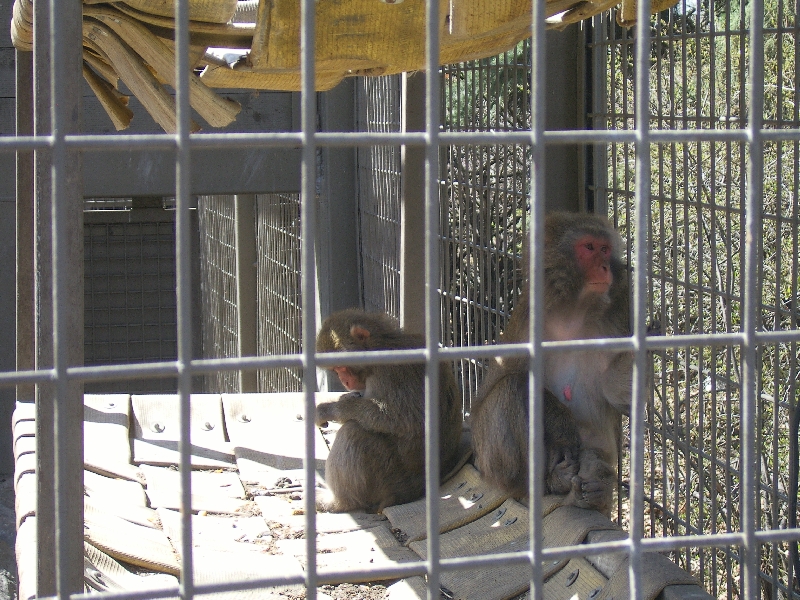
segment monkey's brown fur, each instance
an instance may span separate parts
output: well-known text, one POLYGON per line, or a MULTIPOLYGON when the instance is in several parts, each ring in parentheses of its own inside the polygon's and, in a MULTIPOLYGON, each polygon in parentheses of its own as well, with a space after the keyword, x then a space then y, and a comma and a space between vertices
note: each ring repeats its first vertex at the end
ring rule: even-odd
MULTIPOLYGON (((481 392, 471 415, 471 426, 475 451, 475 464, 485 480, 503 489, 516 498, 527 496, 529 488, 528 477, 528 372, 521 370, 509 370, 498 367, 490 371, 481 388, 481 392)), ((566 494, 572 490, 572 480, 578 473, 578 434, 575 423, 568 409, 560 404, 553 395, 546 391, 544 395, 545 448, 546 452, 545 475, 545 493, 566 494)))
MULTIPOLYGON (((632 355, 628 352, 608 352, 594 350, 589 352, 550 352, 544 357, 544 421, 547 458, 545 486, 548 492, 562 493, 565 488, 569 491, 568 503, 609 512, 615 483, 620 429, 619 412, 628 413, 631 400, 632 355)), ((629 331, 627 270, 620 260, 621 240, 607 220, 593 215, 553 213, 546 219, 544 250, 544 340, 562 340, 627 336, 629 331), (611 285, 606 293, 593 293, 575 256, 575 244, 585 236, 607 240, 610 246, 611 285)), ((528 447, 528 392, 527 359, 515 358, 494 361, 478 396, 471 417, 476 466, 485 476, 516 496, 527 495, 528 447), (499 387, 496 382, 503 380, 516 382, 499 387)), ((501 340, 508 343, 528 341, 529 327, 529 297, 525 286, 501 340)), ((526 259, 524 267, 526 281, 530 272, 526 259)))
MULTIPOLYGON (((360 509, 379 512, 388 506, 410 502, 425 493, 424 426, 424 363, 349 367, 350 372, 366 387, 362 390, 343 394, 338 401, 318 404, 316 418, 318 425, 330 420, 341 423, 326 463, 326 480, 333 496, 318 501, 318 508, 334 512, 342 512, 360 509)), ((424 346, 423 337, 403 332, 387 315, 349 309, 331 315, 323 324, 317 338, 317 352, 337 352, 419 348, 424 346)), ((446 474, 456 463, 463 422, 461 400, 451 366, 443 362, 440 368, 439 385, 439 417, 440 473, 446 474)))

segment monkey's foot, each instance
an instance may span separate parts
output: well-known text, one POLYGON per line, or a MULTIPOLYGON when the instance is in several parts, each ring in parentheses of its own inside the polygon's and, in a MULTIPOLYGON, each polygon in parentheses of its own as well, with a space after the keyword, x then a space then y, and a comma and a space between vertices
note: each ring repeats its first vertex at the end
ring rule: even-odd
POLYGON ((573 480, 578 476, 579 464, 569 451, 562 454, 553 452, 550 458, 550 463, 546 479, 546 486, 551 494, 567 494, 573 489, 573 480))
POLYGON ((613 486, 611 482, 602 479, 584 480, 577 475, 573 480, 573 485, 568 497, 569 503, 579 507, 598 511, 607 514, 610 510, 613 497, 613 486))
POLYGON ((336 509, 336 498, 330 489, 318 489, 315 503, 317 512, 338 512, 336 509))

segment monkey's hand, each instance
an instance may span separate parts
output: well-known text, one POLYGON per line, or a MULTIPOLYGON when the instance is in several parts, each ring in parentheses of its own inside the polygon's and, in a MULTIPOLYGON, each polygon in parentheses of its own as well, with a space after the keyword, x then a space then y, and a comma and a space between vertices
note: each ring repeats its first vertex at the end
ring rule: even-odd
POLYGON ((573 480, 578 474, 579 468, 579 464, 571 449, 558 448, 550 451, 546 479, 546 487, 549 493, 558 494, 567 494, 572 490, 573 484, 573 480))
POLYGON ((613 491, 616 485, 616 469, 600 457, 594 449, 584 449, 580 455, 580 468, 577 475, 572 479, 572 489, 567 499, 567 503, 583 508, 596 510, 608 515, 610 511, 613 498, 613 491))
POLYGON ((315 422, 318 427, 326 427, 329 421, 338 421, 339 419, 338 401, 331 402, 325 402, 317 405, 316 410, 315 422))

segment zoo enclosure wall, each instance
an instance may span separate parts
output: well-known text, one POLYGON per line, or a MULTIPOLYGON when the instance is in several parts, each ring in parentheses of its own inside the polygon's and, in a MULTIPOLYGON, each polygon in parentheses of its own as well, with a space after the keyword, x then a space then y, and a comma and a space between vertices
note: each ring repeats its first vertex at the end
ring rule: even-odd
MULTIPOLYGON (((716 393, 722 380, 727 387, 729 381, 737 378, 732 376, 719 377, 720 371, 729 374, 741 371, 742 382, 738 384, 741 387, 742 393, 738 396, 729 393, 731 390, 723 391, 724 402, 726 406, 731 407, 726 414, 731 414, 733 406, 741 406, 740 420, 745 422, 763 422, 764 410, 770 406, 760 400, 763 394, 761 379, 756 373, 762 373, 762 363, 759 360, 758 354, 762 348, 769 347, 769 343, 778 344, 775 348, 780 348, 779 344, 788 344, 788 352, 782 355, 780 351, 774 354, 775 372, 779 366, 786 362, 788 375, 786 379, 790 383, 785 388, 778 379, 773 384, 778 392, 775 396, 789 398, 775 405, 779 410, 771 411, 770 416, 772 418, 774 437, 771 438, 777 440, 786 417, 794 410, 792 389, 796 378, 796 366, 793 366, 791 349, 796 349, 796 326, 792 326, 790 321, 788 333, 784 323, 796 314, 792 298, 797 298, 797 215, 776 208, 774 213, 763 213, 761 199, 765 195, 762 188, 759 188, 759 178, 763 179, 763 165, 758 161, 763 152, 771 147, 772 142, 763 145, 762 139, 771 139, 770 135, 781 135, 788 141, 774 142, 776 148, 782 143, 795 145, 796 123, 792 119, 778 119, 785 128, 778 134, 763 133, 758 111, 752 121, 746 123, 747 128, 725 127, 729 133, 710 133, 687 131, 689 128, 676 134, 666 134, 660 137, 658 132, 649 132, 651 126, 659 130, 667 128, 662 121, 655 126, 637 121, 637 113, 642 114, 644 111, 632 111, 631 107, 638 102, 639 107, 645 101, 642 96, 645 95, 643 88, 649 88, 649 86, 638 85, 639 92, 636 96, 631 93, 631 79, 625 76, 632 68, 642 79, 638 80, 643 83, 644 77, 641 73, 646 70, 640 63, 636 63, 627 56, 627 50, 632 46, 633 40, 622 32, 619 39, 615 36, 612 41, 593 40, 596 47, 607 48, 612 60, 619 60, 619 63, 613 63, 612 67, 618 67, 618 70, 622 74, 619 81, 613 80, 612 90, 620 90, 619 106, 616 102, 605 112, 606 109, 594 108, 593 117, 598 122, 608 118, 610 120, 618 119, 619 129, 628 129, 628 131, 617 135, 618 132, 604 132, 604 128, 595 127, 595 133, 564 133, 563 135, 550 135, 549 140, 552 142, 570 141, 570 136, 574 136, 571 140, 576 143, 592 142, 595 148, 610 142, 612 150, 612 165, 621 164, 618 170, 616 167, 609 169, 596 169, 598 173, 610 173, 611 184, 606 183, 606 189, 601 182, 596 187, 601 191, 611 190, 610 197, 616 201, 611 208, 616 220, 624 229, 625 227, 633 240, 631 257, 647 256, 646 250, 652 242, 642 237, 650 226, 648 219, 635 209, 644 206, 650 206, 649 201, 651 194, 647 191, 652 184, 640 172, 647 171, 647 165, 671 163, 672 168, 679 168, 680 160, 669 160, 669 155, 659 154, 657 159, 641 149, 648 141, 653 141, 656 148, 676 148, 674 152, 678 152, 678 146, 673 145, 680 142, 696 143, 701 150, 694 154, 682 152, 676 155, 685 162, 692 160, 693 156, 713 155, 713 152, 701 152, 705 143, 705 148, 712 148, 719 136, 724 146, 724 153, 732 152, 740 157, 740 164, 743 164, 741 158, 746 154, 755 158, 750 167, 754 172, 746 183, 752 187, 745 185, 736 186, 736 193, 740 194, 737 207, 725 204, 717 208, 715 199, 707 209, 724 217, 725 222, 733 221, 733 225, 720 228, 720 231, 726 232, 724 235, 732 235, 737 230, 737 220, 752 237, 746 239, 742 271, 744 284, 737 293, 732 282, 730 287, 720 294, 717 287, 683 280, 677 274, 677 266, 673 264, 660 263, 660 272, 653 274, 637 261, 635 261, 638 271, 636 299, 649 303, 657 296, 661 298, 657 311, 639 304, 635 342, 641 354, 649 344, 650 347, 670 347, 670 354, 663 353, 655 359, 669 363, 672 373, 679 376, 682 369, 685 373, 707 373, 709 375, 709 387, 716 393), (680 341, 674 340, 670 335, 667 340, 645 341, 643 328, 648 321, 647 317, 655 313, 661 316, 669 316, 670 320, 664 319, 665 328, 678 322, 675 303, 670 308, 666 306, 670 303, 666 298, 678 295, 684 289, 696 288, 699 297, 705 294, 712 298, 714 304, 729 302, 730 300, 738 300, 741 304, 741 323, 727 315, 721 326, 711 319, 704 327, 702 319, 699 322, 690 309, 684 310, 688 318, 685 321, 697 324, 700 323, 694 333, 719 335, 716 339, 703 335, 702 338, 688 338, 680 341), (795 265, 789 267, 789 276, 782 275, 783 279, 776 283, 777 289, 783 289, 780 281, 788 281, 788 296, 790 302, 788 309, 779 306, 780 302, 773 300, 770 303, 757 302, 753 298, 760 298, 759 287, 761 286, 756 267, 757 248, 753 248, 753 244, 759 245, 759 240, 763 239, 760 224, 765 220, 782 224, 779 229, 788 232, 784 237, 794 243, 789 246, 794 248, 794 260, 785 262, 795 265), (680 348, 691 348, 691 344, 696 344, 695 348, 700 349, 714 345, 725 349, 726 357, 721 364, 721 367, 704 368, 697 366, 703 364, 702 361, 692 362, 691 353, 682 354, 680 348), (780 317, 773 322, 773 331, 779 332, 770 336, 764 335, 756 318, 760 310, 756 310, 762 303, 769 307, 778 307, 776 314, 780 317), (643 285, 661 285, 659 294, 645 293, 643 285), (639 168, 634 172, 628 168, 631 157, 635 156, 639 168), (741 353, 737 358, 732 350, 734 347, 740 348, 741 353), (665 284, 652 284, 660 281, 672 286, 670 295, 665 284), (629 145, 638 141, 634 150, 629 145), (784 417, 779 417, 780 411, 783 411, 784 417), (634 177, 642 177, 643 179, 634 180, 634 177), (794 274, 794 283, 790 275, 794 274), (639 126, 631 129, 631 125, 639 126)), ((763 530, 756 509, 758 507, 754 496, 761 487, 755 483, 754 479, 761 476, 761 471, 756 471, 753 459, 760 453, 755 440, 748 437, 747 432, 742 432, 743 458, 739 459, 739 464, 744 464, 744 469, 731 469, 731 463, 736 457, 725 455, 724 460, 715 455, 709 455, 707 448, 687 445, 684 440, 687 436, 679 435, 679 427, 675 427, 674 417, 662 408, 662 412, 649 412, 649 419, 659 415, 669 415, 667 418, 660 416, 662 423, 665 423, 664 427, 672 427, 670 438, 657 443, 659 447, 665 447, 671 442, 681 448, 682 452, 664 453, 661 463, 675 465, 674 473, 679 475, 681 468, 687 469, 687 474, 683 480, 692 481, 695 478, 699 481, 697 491, 686 490, 685 497, 687 506, 692 506, 691 500, 697 498, 696 506, 703 506, 704 492, 702 492, 718 476, 720 481, 732 482, 737 475, 743 479, 737 486, 729 486, 728 491, 723 494, 727 505, 733 505, 738 500, 741 502, 741 520, 738 527, 733 521, 725 523, 725 529, 720 529, 715 525, 711 527, 711 532, 699 526, 687 527, 685 531, 699 534, 714 533, 715 531, 742 531, 740 536, 733 540, 744 551, 739 555, 731 554, 729 550, 703 558, 702 554, 698 559, 702 565, 704 562, 723 565, 729 580, 727 594, 732 594, 731 585, 738 578, 734 574, 734 565, 742 564, 745 567, 741 576, 746 590, 755 583, 753 577, 764 579, 765 573, 768 580, 776 582, 775 589, 780 588, 781 582, 792 581, 790 562, 784 567, 778 564, 780 552, 778 552, 781 543, 791 539, 791 534, 773 531, 772 536, 780 541, 770 542, 764 546, 771 549, 767 563, 773 567, 770 573, 765 571, 756 557, 758 545, 756 532, 763 530), (715 475, 703 481, 703 475, 707 470, 715 471, 702 466, 705 459, 716 465, 722 465, 721 475, 715 475), (738 498, 731 494, 730 490, 736 488, 745 491, 738 498), (699 463, 692 463, 693 456, 703 459, 699 463), (789 572, 786 576, 782 571, 785 568, 789 572)), ((764 485, 767 489, 765 494, 773 494, 773 500, 767 503, 773 515, 779 517, 772 521, 779 523, 783 511, 781 502, 788 503, 788 496, 782 496, 777 480, 778 467, 784 459, 777 444, 771 456, 775 467, 771 471, 772 475, 764 485)), ((672 201, 668 192, 655 196, 663 198, 664 206, 670 207, 666 213, 663 210, 658 212, 662 216, 669 214, 674 207, 680 207, 685 215, 691 215, 694 206, 706 209, 707 200, 703 200, 700 194, 700 200, 689 195, 680 185, 676 186, 685 195, 679 197, 678 201, 672 201)), ((685 45, 694 39, 707 39, 702 35, 702 27, 690 32, 685 30, 669 31, 665 29, 656 29, 657 35, 653 36, 673 49, 680 43, 685 45)), ((661 388, 662 397, 668 394, 672 400, 672 404, 688 414, 685 423, 687 432, 689 427, 690 403, 685 401, 691 398, 689 387, 680 389, 670 387, 668 392, 665 393, 663 383, 661 388)), ((669 497, 668 501, 659 504, 657 510, 671 509, 674 523, 687 523, 689 518, 695 516, 688 512, 682 514, 684 504, 679 493, 669 497)), ((320 136, 318 140, 310 132, 308 123, 306 129, 301 133, 306 153, 317 144, 344 142, 345 143, 355 143, 343 135, 338 140, 336 135, 320 136)), ((645 439, 644 432, 632 432, 634 443, 631 462, 634 466, 631 474, 631 489, 636 488, 637 481, 643 482, 644 474, 640 473, 637 475, 635 466, 643 461, 641 447, 637 450, 638 439, 645 439)), ((658 231, 663 235, 679 237, 674 234, 688 231, 686 220, 668 222, 663 219, 658 221, 658 231)), ((669 176, 663 174, 669 172, 669 169, 658 169, 661 174, 664 189, 674 186, 675 181, 691 181, 687 169, 669 176)), ((755 76, 755 87, 750 90, 753 95, 749 104, 740 104, 745 102, 746 94, 740 94, 738 98, 740 106, 751 106, 750 113, 752 115, 752 105, 757 107, 763 102, 763 90, 759 91, 759 78, 755 76)), ((57 381, 64 383, 67 376, 81 377, 101 376, 102 370, 66 371, 58 373, 57 381)), ((637 521, 639 519, 636 503, 643 499, 635 496, 635 491, 631 500, 635 509, 631 512, 632 531, 635 533, 646 527, 644 521, 637 521)), ((713 251, 712 257, 699 264, 714 264, 719 256, 729 252, 734 243, 730 237, 719 244, 720 252, 713 251)), ((195 368, 199 371, 206 369, 213 370, 210 366, 191 362, 191 356, 186 349, 179 350, 179 363, 189 365, 189 368, 195 368)), ((426 315, 428 320, 436 320, 433 316, 438 310, 438 299, 426 296, 426 315)), ((186 188, 176 190, 178 210, 178 230, 180 238, 181 227, 185 227, 184 236, 191 226, 184 222, 181 226, 181 191, 186 194, 186 188)), ((536 129, 537 113, 535 109, 533 113, 534 132, 527 137, 540 140, 549 136, 543 134, 541 121, 538 121, 539 130, 536 129)), ((533 207, 540 208, 543 195, 541 188, 533 186, 533 207)), ((737 118, 741 124, 741 116, 747 111, 740 110, 738 116, 726 108, 726 123, 736 123, 737 118)), ((428 194, 428 207, 436 203, 431 202, 432 198, 439 198, 438 184, 435 193, 429 180, 426 193, 428 194)), ((677 251, 691 245, 695 238, 686 234, 682 243, 676 245, 677 251)), ((757 70, 761 66, 763 72, 763 62, 759 65, 760 52, 753 52, 752 68, 757 70)), ((656 439, 659 434, 657 428, 648 421, 648 435, 653 437, 647 439, 656 439)), ((54 149, 54 157, 60 143, 66 152, 66 139, 54 139, 52 146, 54 149)), ((435 239, 438 235, 436 228, 430 228, 426 231, 426 239, 435 239)), ((178 163, 183 165, 185 171, 192 158, 180 155, 178 163)), ((781 35, 794 34, 794 28, 776 27, 781 35)), ((703 121, 702 115, 683 116, 683 121, 703 121)), ((192 327, 186 321, 181 326, 180 308, 178 330, 184 332, 192 327)), ((665 66, 664 55, 656 54, 657 69, 665 66)), ((690 272, 691 257, 683 259, 684 272, 690 272)), ((303 264, 307 267, 313 264, 313 257, 303 256, 303 264)), ((177 250, 179 267, 186 271, 188 266, 180 267, 181 252, 186 252, 185 247, 177 250)), ((743 60, 741 65, 726 71, 743 73, 743 60)), ((23 148, 25 140, 10 141, 10 148, 18 144, 23 148)), ((789 206, 796 206, 796 196, 789 194, 789 206)), ((429 283, 436 283, 432 274, 436 269, 428 269, 429 283)), ((727 30, 727 38, 718 36, 729 41, 735 38, 730 28, 727 30)), ((475 361, 473 352, 465 351, 467 361, 475 361)), ((739 40, 740 57, 743 54, 746 42, 739 40)), ((455 142, 468 141, 469 136, 452 138, 455 142)), ((542 99, 534 97, 534 106, 541 108, 542 99)), ((785 180, 785 170, 778 170, 779 180, 785 180)), ((78 140, 78 144, 98 143, 91 140, 78 140)), ((427 156, 428 164, 432 164, 437 160, 431 155, 427 156)), ((185 381, 182 382, 184 395, 190 384, 185 381)), ((606 21, 604 26, 612 31, 618 31, 606 21)), ((303 239, 313 239, 315 232, 306 232, 309 237, 304 237, 303 239)), ((634 548, 642 542, 633 538, 632 547, 634 548)), ((672 548, 675 542, 664 542, 663 546, 672 548)), ((669 495, 669 487, 664 483, 664 495, 669 495)), ((703 523, 703 514, 709 514, 701 512, 697 523, 703 523)), ((783 151, 775 155, 781 157, 779 160, 785 160, 783 151)), ((430 92, 429 101, 435 99, 435 92, 430 92)), ((312 101, 307 99, 303 111, 309 110, 308 102, 312 101)), ((428 131, 431 140, 437 136, 432 131, 428 131)), ((32 144, 40 143, 42 148, 46 145, 41 141, 31 141, 32 144)), ((502 134, 495 135, 493 139, 503 139, 502 134)), ((296 366, 296 363, 287 360, 288 366, 296 366)), ((713 543, 713 538, 703 538, 706 542, 713 543)), ((770 125, 770 119, 765 118, 762 120, 770 125)), ((743 20, 745 18, 743 10, 739 18, 743 20)), ((668 24, 676 21, 672 15, 668 24)), ((609 197, 607 194, 597 194, 599 197, 609 197)), ((707 307, 702 315, 709 315, 707 307)), ((695 350, 696 356, 700 356, 700 350, 695 350)), ((175 139, 188 141, 188 137, 175 139)), ((707 244, 713 248, 717 242, 707 244)), ((721 538, 722 542, 731 542, 725 538, 721 538)), ((728 179, 733 182, 737 177, 730 177, 728 179)), ((220 146, 230 142, 220 141, 220 146)), ((659 257, 666 261, 666 254, 659 257)), ((306 328, 304 335, 311 335, 306 328)), ((536 64, 536 52, 534 52, 534 64, 536 64)), ((517 139, 509 135, 505 139, 517 139)), ((311 193, 312 189, 307 187, 306 192, 311 193)), ((520 138, 523 145, 527 139, 520 138)), ((442 135, 442 139, 447 140, 447 135, 442 135)), ((301 211, 310 210, 301 206, 301 211)), ((306 309, 314 304, 305 304, 306 309)), ((720 547, 728 548, 726 544, 721 544, 720 547)), ((729 199, 734 193, 727 193, 729 199)), ((729 85, 728 90, 737 86, 729 85)), ((305 165, 308 170, 312 163, 305 165)), ((779 184, 776 189, 784 189, 779 184)), ((303 215, 313 219, 313 215, 303 215)), ((651 518, 654 514, 652 510, 649 514, 651 518)), ((64 298, 68 305, 70 299, 64 298)), ((114 369, 106 371, 105 376, 114 369)), ((537 155, 532 156, 533 160, 537 159, 537 155)), ((715 198, 716 194, 711 194, 711 198, 715 198)), ((300 269, 307 273, 309 269, 300 269)), ((677 333, 677 331, 668 331, 668 333, 677 333)), ((654 527, 652 520, 649 527, 654 527)), ((533 146, 535 152, 539 147, 533 146)), ((698 416, 704 412, 700 409, 698 416)), ((674 71, 666 70, 673 75, 674 71)), ((56 299, 63 297, 57 294, 56 299)), ((183 261, 187 261, 184 253, 183 261)), ((58 302, 54 310, 58 310, 58 302)), ((676 533, 669 529, 668 533, 676 533)), ((153 143, 168 143, 155 141, 153 143)), ((307 220, 301 216, 301 221, 307 220)), ((304 311, 304 314, 314 314, 304 311)), ((61 352, 67 352, 63 347, 61 352)), ((537 117, 541 119, 541 112, 537 117)), ((189 202, 186 198, 182 202, 189 202)), ((435 330, 438 340, 438 331, 435 330)), ((742 179, 741 174, 738 176, 739 179, 742 179)), ((725 430, 730 431, 726 425, 725 430)), ((703 306, 699 301, 698 306, 703 306)), ((309 344, 303 346, 309 348, 309 344)), ((452 354, 458 356, 458 352, 452 354)), ((689 551, 685 551, 688 557, 689 551)), ((38 375, 31 377, 35 379, 38 375)), ((11 381, 13 377, 7 378, 11 381)))

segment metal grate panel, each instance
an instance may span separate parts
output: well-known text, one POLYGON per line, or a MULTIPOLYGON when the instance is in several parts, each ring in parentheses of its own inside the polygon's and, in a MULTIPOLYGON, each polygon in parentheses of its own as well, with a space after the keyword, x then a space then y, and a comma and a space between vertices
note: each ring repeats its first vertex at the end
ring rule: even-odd
MULTIPOLYGON (((203 357, 208 358, 230 358, 238 355, 238 335, 236 295, 236 269, 234 203, 232 196, 215 195, 198 197, 198 216, 200 231, 201 283, 202 307, 203 357)), ((238 376, 235 371, 219 371, 206 376, 206 392, 240 392, 238 376)))
MULTIPOLYGON (((300 264, 300 203, 298 194, 266 194, 257 196, 256 213, 257 277, 257 310, 258 314, 257 353, 261 355, 296 354, 302 351, 301 331, 302 323, 300 264)), ((302 370, 295 368, 287 368, 259 370, 258 387, 261 392, 281 391, 302 391, 302 370)))
MULTIPOLYGON (((757 529, 778 530, 795 524, 797 489, 793 441, 797 438, 796 426, 789 427, 798 403, 798 344, 765 342, 756 349, 756 422, 747 422, 742 410, 745 360, 740 344, 712 344, 673 348, 654 353, 654 387, 647 414, 646 449, 646 527, 650 536, 700 535, 745 529, 742 511, 744 428, 756 433, 757 529)), ((664 335, 739 333, 745 329, 746 291, 747 164, 756 159, 745 141, 686 141, 652 145, 652 216, 649 235, 654 252, 649 271, 649 311, 664 335)), ((744 3, 683 3, 655 18, 650 52, 651 128, 688 131, 711 129, 734 131, 744 128, 751 109, 747 68, 750 40, 744 3)), ((757 176, 763 186, 759 216, 757 332, 797 330, 798 326, 798 264, 800 148, 795 140, 763 143, 763 169, 757 176)), ((798 61, 796 4, 780 1, 765 4, 764 128, 800 127, 796 90, 798 61)), ((606 109, 591 116, 611 129, 626 130, 634 125, 633 36, 608 19, 597 20, 601 38, 591 47, 609 71, 606 109)), ((698 576, 712 595, 722 598, 740 597, 743 554, 736 546, 685 547, 672 553, 677 563, 698 576)), ((607 196, 615 218, 632 239, 634 231, 634 145, 614 142, 608 146, 608 185, 598 192, 607 196)), ((796 596, 795 543, 760 544, 759 573, 765 598, 796 596)))
MULTIPOLYGON (((442 339, 444 346, 466 346, 495 342, 507 321, 522 283, 518 265, 527 228, 529 151, 524 145, 513 144, 445 146, 442 168, 441 213, 442 240, 441 247, 441 317, 442 339)), ((530 128, 530 42, 524 41, 512 50, 493 58, 443 67, 442 71, 444 127, 446 131, 522 131, 530 128)), ((462 360, 458 368, 467 411, 482 376, 481 361, 462 360)))
MULTIPOLYGON (((87 223, 84 227, 85 290, 84 305, 85 365, 119 364, 133 362, 153 362, 176 359, 175 248, 175 227, 173 222, 151 222, 147 223, 87 223)), ((135 391, 175 391, 175 378, 91 383, 86 384, 86 392, 135 391)))
MULTIPOLYGON (((400 150, 399 146, 367 146, 358 148, 357 161, 357 172, 361 245, 361 267, 365 310, 385 312, 398 319, 400 315, 399 294, 401 175, 400 150)), ((399 75, 369 78, 359 78, 356 86, 357 122, 358 130, 366 132, 400 132, 400 114, 401 80, 399 75)))

